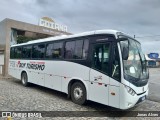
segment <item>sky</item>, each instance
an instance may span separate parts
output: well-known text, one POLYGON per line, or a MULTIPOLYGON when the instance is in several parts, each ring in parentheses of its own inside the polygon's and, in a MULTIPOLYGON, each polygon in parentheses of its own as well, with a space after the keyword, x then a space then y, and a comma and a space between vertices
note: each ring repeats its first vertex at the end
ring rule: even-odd
POLYGON ((55 22, 69 26, 68 27, 68 31, 72 33, 80 33, 82 32, 102 29, 113 29, 121 31, 133 37, 135 35, 137 39, 141 42, 143 49, 145 53, 156 52, 160 53, 160 0, 0 0, 0 21, 6 18, 9 18, 34 24, 38 25, 39 19, 46 16, 53 18, 55 22))

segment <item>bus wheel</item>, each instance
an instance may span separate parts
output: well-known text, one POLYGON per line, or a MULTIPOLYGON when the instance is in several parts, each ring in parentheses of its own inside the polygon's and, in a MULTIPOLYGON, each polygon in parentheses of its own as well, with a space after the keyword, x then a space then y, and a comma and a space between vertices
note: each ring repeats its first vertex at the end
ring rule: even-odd
POLYGON ((81 105, 85 103, 86 99, 86 91, 85 87, 82 83, 78 82, 74 83, 71 87, 71 98, 74 103, 81 105))
POLYGON ((25 87, 29 85, 28 81, 28 77, 25 71, 24 73, 22 73, 21 77, 21 81, 23 85, 24 87, 25 85, 25 87))

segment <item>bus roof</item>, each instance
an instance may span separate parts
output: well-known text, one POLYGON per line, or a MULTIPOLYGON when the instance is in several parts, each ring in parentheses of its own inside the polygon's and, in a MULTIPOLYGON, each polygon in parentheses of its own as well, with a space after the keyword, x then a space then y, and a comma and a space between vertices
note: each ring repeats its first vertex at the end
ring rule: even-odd
POLYGON ((120 31, 114 30, 109 30, 105 29, 107 30, 100 30, 85 32, 72 35, 65 35, 53 37, 43 38, 44 39, 33 40, 25 43, 13 45, 10 47, 25 45, 37 43, 45 42, 57 40, 61 40, 69 38, 72 38, 85 36, 97 34, 110 34, 117 35, 117 31, 118 32, 122 33, 120 31))

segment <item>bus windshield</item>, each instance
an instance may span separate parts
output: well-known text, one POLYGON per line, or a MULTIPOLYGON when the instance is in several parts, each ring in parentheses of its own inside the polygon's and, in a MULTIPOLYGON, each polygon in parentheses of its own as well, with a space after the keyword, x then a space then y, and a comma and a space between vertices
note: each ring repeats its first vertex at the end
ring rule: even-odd
POLYGON ((129 38, 126 39, 128 40, 120 41, 121 49, 123 52, 123 47, 127 47, 128 49, 128 58, 129 59, 123 60, 124 71, 124 75, 125 79, 131 80, 133 79, 137 81, 141 80, 148 79, 148 71, 146 67, 146 60, 141 48, 141 46, 139 42, 133 39, 129 38))

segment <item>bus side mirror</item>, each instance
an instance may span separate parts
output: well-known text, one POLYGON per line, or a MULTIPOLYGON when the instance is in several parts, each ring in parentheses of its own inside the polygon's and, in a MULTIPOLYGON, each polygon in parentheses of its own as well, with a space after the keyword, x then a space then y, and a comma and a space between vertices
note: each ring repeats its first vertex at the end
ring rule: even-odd
POLYGON ((123 49, 122 56, 123 60, 127 60, 129 56, 129 48, 127 47, 123 47, 123 49))

